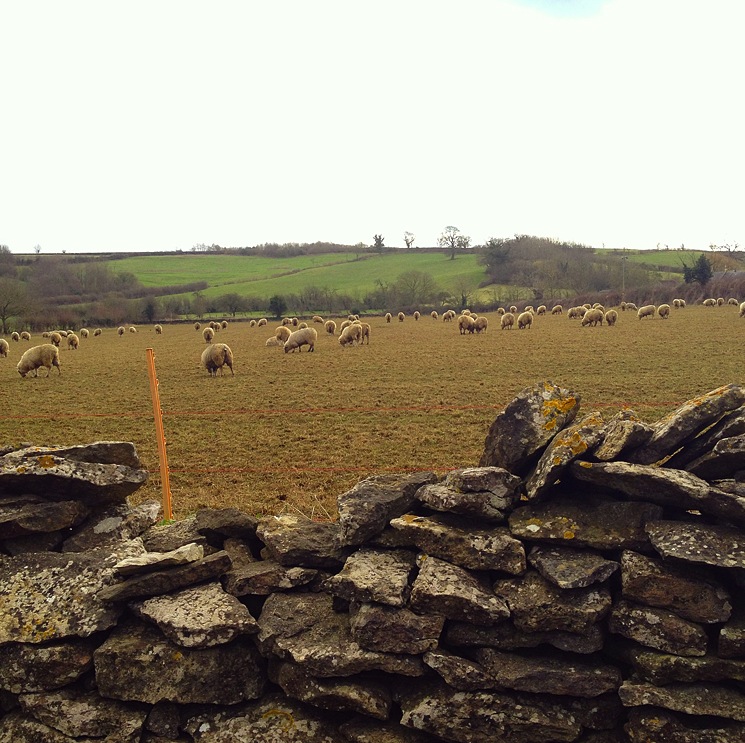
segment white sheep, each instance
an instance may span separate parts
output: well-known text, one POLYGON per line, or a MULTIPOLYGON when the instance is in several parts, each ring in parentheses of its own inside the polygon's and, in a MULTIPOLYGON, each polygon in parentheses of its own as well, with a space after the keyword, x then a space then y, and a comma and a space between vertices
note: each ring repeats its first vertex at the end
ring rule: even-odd
POLYGON ((15 342, 17 342, 20 340, 20 336, 19 333, 14 331, 14 332, 11 333, 11 340, 15 342))
POLYGON ((206 343, 212 343, 214 336, 214 331, 211 327, 207 326, 202 332, 203 338, 206 343))
POLYGON ((298 326, 298 329, 303 329, 308 327, 308 326, 307 322, 300 322, 298 326))
POLYGON ((231 374, 234 375, 233 364, 233 355, 232 351, 228 345, 223 343, 216 343, 205 348, 201 355, 201 364, 208 372, 212 376, 216 376, 219 369, 222 377, 223 374, 223 367, 226 366, 231 369, 231 374))
POLYGON ((294 327, 298 327, 299 323, 299 321, 297 317, 293 317, 291 320, 291 322, 294 327))
POLYGON ((488 327, 488 318, 480 316, 475 319, 474 324, 474 328, 477 333, 486 332, 488 327))
POLYGON ((625 311, 627 308, 627 304, 625 301, 621 301, 620 306, 621 311, 625 311))
POLYGON ((291 333, 284 345, 284 349, 285 353, 296 349, 300 352, 302 346, 307 345, 309 352, 313 352, 315 343, 318 335, 316 330, 311 327, 299 329, 291 333))
POLYGON ((563 308, 561 304, 557 304, 552 308, 551 313, 553 315, 561 315, 563 312, 563 308))
POLYGON ((513 315, 517 314, 517 306, 513 305, 512 304, 509 308, 509 312, 513 314, 513 315))
POLYGON ((96 328, 93 333, 94 337, 97 337, 101 335, 102 333, 102 332, 101 328, 96 328))
POLYGON ((458 326, 460 334, 464 334, 469 333, 473 334, 475 330, 475 321, 473 317, 469 315, 461 314, 458 318, 458 326))
POLYGON ((531 305, 526 305, 523 311, 526 312, 530 312, 534 314, 535 314, 535 310, 533 306, 531 305))
POLYGON ((533 317, 533 313, 529 311, 525 311, 520 313, 517 319, 518 329, 522 329, 526 328, 529 329, 532 327, 533 317))
POLYGON ((717 306, 723 306, 725 303, 725 301, 723 297, 719 297, 716 301, 717 306))
POLYGON ((399 322, 403 322, 405 318, 405 314, 401 311, 400 311, 397 316, 397 318, 399 322))
POLYGON ((45 338, 49 338, 51 334, 49 331, 45 331, 42 333, 42 337, 45 338))
POLYGON ((79 339, 77 335, 73 333, 69 333, 67 337, 67 345, 69 350, 77 350, 79 347, 79 339))
POLYGON ((661 304, 657 309, 657 313, 661 319, 669 319, 671 309, 669 304, 661 304))
POLYGON ((515 318, 513 313, 507 311, 501 318, 500 324, 502 330, 507 329, 512 329, 514 325, 515 318))
POLYGON ((59 350, 54 344, 43 344, 28 349, 22 356, 17 365, 17 369, 21 377, 26 377, 32 370, 38 378, 38 369, 44 366, 47 370, 47 378, 49 375, 52 367, 54 366, 58 369, 58 373, 61 374, 59 358, 59 350))
POLYGON ((222 329, 227 329, 228 325, 228 323, 226 320, 222 320, 224 321, 221 321, 220 325, 222 329))
POLYGON ((194 328, 197 332, 198 331, 201 329, 201 325, 199 322, 195 322, 194 324, 194 328))
POLYGON ((292 319, 288 317, 284 317, 281 322, 282 327, 283 326, 290 326, 292 323, 292 319))
POLYGON ((353 323, 353 321, 347 318, 340 323, 339 330, 340 333, 344 331, 347 327, 353 323))
POLYGON ((451 309, 449 309, 444 312, 442 316, 443 322, 452 322, 456 315, 455 311, 451 309))
POLYGON ((343 329, 339 337, 339 344, 343 347, 357 343, 361 343, 363 330, 362 326, 358 324, 352 323, 343 329))
POLYGON ((437 311, 436 310, 432 310, 430 314, 431 318, 437 321, 439 316, 437 311))
POLYGON ((252 328, 256 327, 257 323, 255 319, 251 319, 249 322, 249 327, 252 328))
POLYGON ((618 318, 618 314, 616 310, 610 309, 605 312, 605 320, 608 326, 614 326, 618 318))
POLYGON ((743 301, 739 306, 739 317, 741 317, 745 316, 745 301, 743 301))
POLYGON ((503 307, 499 307, 497 311, 497 312, 500 317, 504 315, 506 311, 503 307))
POLYGON ((262 327, 267 325, 267 321, 268 322, 266 318, 262 318, 258 320, 257 325, 258 327, 262 327))
POLYGON ((9 352, 9 344, 4 338, 0 338, 0 356, 7 357, 9 352))
POLYGON ((313 323, 324 324, 324 319, 320 316, 315 314, 312 318, 313 323))
POLYGON ((637 312, 637 316, 640 320, 646 317, 653 317, 656 310, 655 305, 645 305, 639 308, 637 312))
POLYGON ((637 310, 637 307, 635 303, 631 302, 627 302, 626 305, 626 309, 629 310, 637 310))
POLYGON ((680 308, 681 306, 681 300, 678 298, 674 298, 672 302, 673 307, 676 308, 680 308))
POLYGON ((730 297, 727 301, 727 305, 739 306, 739 303, 737 299, 733 297, 730 297))
POLYGON ((603 310, 599 308, 591 308, 584 313, 581 322, 581 326, 585 327, 591 325, 595 328, 599 323, 602 327, 604 316, 603 310))
POLYGON ((461 311, 461 315, 471 316, 471 312, 470 309, 466 308, 461 311))
POLYGON ((417 321, 420 317, 421 316, 419 311, 415 311, 413 314, 414 320, 417 321))
POLYGON ((537 316, 538 315, 545 315, 547 311, 547 309, 546 305, 539 305, 536 311, 537 316))
POLYGON ((89 336, 89 330, 86 328, 81 328, 80 333, 80 337, 83 338, 88 338, 89 336))
POLYGON ((136 333, 138 332, 136 327, 134 326, 130 326, 129 328, 129 332, 132 333, 136 333))
POLYGON ((22 331, 20 335, 20 339, 22 340, 29 341, 31 340, 31 336, 29 332, 27 331, 22 331))
POLYGON ((281 339, 276 336, 272 336, 265 341, 265 346, 278 346, 283 347, 284 343, 281 339))
POLYGON ((163 330, 162 326, 160 324, 156 324, 154 327, 154 329, 155 333, 159 335, 162 334, 163 330))
POLYGON ((125 332, 125 328, 123 326, 119 326, 121 327, 118 327, 117 332, 119 336, 123 336, 125 332))
POLYGON ((284 344, 290 336, 292 331, 285 325, 281 325, 276 328, 275 333, 275 337, 279 340, 284 344))
POLYGON ((702 302, 703 306, 707 307, 711 307, 716 306, 717 302, 714 298, 707 298, 702 302))
POLYGON ((387 312, 385 316, 386 323, 391 323, 392 319, 392 316, 390 312, 387 312))
POLYGON ((61 342, 62 336, 57 332, 52 332, 49 337, 50 341, 54 346, 59 347, 61 342))
POLYGON ((336 331, 336 322, 332 320, 327 320, 324 324, 324 326, 326 333, 331 335, 335 335, 336 331))

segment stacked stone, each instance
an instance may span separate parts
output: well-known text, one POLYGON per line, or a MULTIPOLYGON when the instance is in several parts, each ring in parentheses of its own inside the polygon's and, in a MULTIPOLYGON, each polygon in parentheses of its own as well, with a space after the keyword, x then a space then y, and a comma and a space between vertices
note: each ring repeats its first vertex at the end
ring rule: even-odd
POLYGON ((586 742, 745 741, 745 388, 730 384, 691 401, 650 427, 626 409, 607 420, 596 411, 579 417, 580 397, 547 381, 525 390, 493 421, 479 466, 451 472, 441 479, 428 472, 370 477, 338 498, 339 522, 325 523, 288 515, 255 519, 235 509, 204 509, 185 521, 158 525, 158 504, 129 507, 126 498, 147 479, 131 444, 104 441, 84 447, 27 447, 0 455, 0 743, 83 740, 224 743, 287 741, 373 743, 580 741, 586 742))

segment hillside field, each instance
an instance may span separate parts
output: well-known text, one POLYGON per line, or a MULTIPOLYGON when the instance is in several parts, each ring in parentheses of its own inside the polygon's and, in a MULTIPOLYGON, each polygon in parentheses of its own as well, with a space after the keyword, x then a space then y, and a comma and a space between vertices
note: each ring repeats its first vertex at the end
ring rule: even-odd
POLYGON ((205 341, 190 324, 166 325, 160 337, 148 326, 120 337, 110 328, 97 338, 82 339, 78 351, 61 350, 62 375, 21 379, 14 368, 24 349, 45 341, 37 333, 30 343, 11 342, 10 356, 0 359, 0 380, 5 402, 0 425, 1 444, 78 444, 101 440, 132 440, 151 474, 150 482, 133 499, 160 498, 160 480, 151 401, 146 366, 146 348, 154 347, 167 442, 175 517, 182 518, 202 506, 235 506, 252 513, 300 512, 316 518, 334 517, 336 498, 362 478, 376 473, 432 469, 443 475, 448 469, 477 465, 489 425, 499 411, 524 387, 548 379, 580 394, 584 413, 597 409, 609 416, 626 406, 651 423, 686 400, 729 382, 743 383, 744 320, 734 306, 672 310, 670 319, 637 319, 635 313, 620 313, 616 327, 584 327, 564 315, 537 317, 531 330, 499 331, 499 315, 489 315, 488 333, 460 336, 456 325, 425 317, 387 324, 382 317, 371 318, 371 344, 342 350, 337 339, 320 331, 315 353, 288 353, 264 345, 277 323, 259 329, 234 321, 215 338, 230 345, 235 355, 235 375, 212 378, 198 365, 205 341))

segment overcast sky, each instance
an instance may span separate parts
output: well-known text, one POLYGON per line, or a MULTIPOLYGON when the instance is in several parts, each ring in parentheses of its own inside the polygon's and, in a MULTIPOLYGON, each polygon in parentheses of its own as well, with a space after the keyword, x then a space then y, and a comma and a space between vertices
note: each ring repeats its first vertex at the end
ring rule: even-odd
POLYGON ((658 246, 696 248, 745 240, 745 123, 743 97, 745 2, 737 0, 385 0, 364 3, 353 0, 216 1, 170 0, 0 2, 0 242, 15 252, 69 252, 191 249, 197 243, 243 246, 269 242, 371 243, 378 232, 389 246, 402 246, 404 231, 415 233, 417 246, 434 245, 446 225, 457 226, 473 243, 523 233, 606 247, 651 248, 658 246))

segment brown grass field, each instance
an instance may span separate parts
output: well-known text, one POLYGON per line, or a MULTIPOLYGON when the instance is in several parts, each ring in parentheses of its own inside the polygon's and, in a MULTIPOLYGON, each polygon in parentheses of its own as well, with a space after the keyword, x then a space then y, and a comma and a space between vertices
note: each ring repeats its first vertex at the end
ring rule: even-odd
POLYGON ((165 326, 161 336, 141 324, 138 333, 118 337, 114 328, 95 338, 82 339, 79 351, 61 350, 62 375, 21 379, 14 368, 24 349, 46 341, 36 334, 30 343, 12 343, 9 358, 0 358, 0 386, 3 402, 0 423, 0 445, 21 443, 70 445, 102 440, 132 440, 152 478, 132 499, 161 498, 161 484, 145 350, 154 347, 166 436, 174 517, 182 518, 201 507, 236 507, 253 514, 300 512, 314 518, 335 518, 337 497, 365 476, 422 469, 439 472, 477 464, 493 417, 524 387, 548 379, 580 394, 582 412, 598 409, 609 416, 626 406, 650 423, 691 398, 728 382, 744 383, 745 320, 734 307, 691 307, 673 311, 670 320, 636 318, 636 313, 620 313, 616 327, 584 327, 564 315, 537 317, 531 330, 499 331, 499 315, 489 315, 489 329, 485 334, 460 336, 457 325, 425 317, 387 324, 381 317, 371 318, 371 344, 344 349, 318 325, 319 337, 315 352, 287 353, 264 345, 277 323, 259 329, 234 321, 214 339, 229 344, 235 355, 235 376, 211 378, 198 364, 205 342, 190 324, 165 326))

